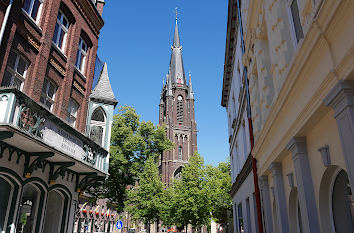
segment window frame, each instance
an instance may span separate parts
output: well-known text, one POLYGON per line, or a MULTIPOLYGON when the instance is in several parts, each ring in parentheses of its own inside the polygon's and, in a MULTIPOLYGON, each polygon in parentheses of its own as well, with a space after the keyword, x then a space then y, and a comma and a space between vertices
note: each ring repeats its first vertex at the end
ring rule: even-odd
POLYGON ((2 81, 4 80, 6 72, 9 72, 11 75, 10 85, 8 86, 14 86, 14 82, 16 78, 17 79, 21 81, 21 84, 19 88, 18 88, 21 92, 23 89, 24 83, 26 79, 26 75, 28 70, 29 64, 28 60, 23 56, 21 54, 14 50, 11 50, 8 57, 5 72, 2 81), (24 74, 22 75, 17 71, 20 59, 21 58, 25 63, 25 65, 24 74), (9 63, 9 59, 11 55, 12 52, 16 57, 15 58, 15 62, 14 67, 11 67, 9 63))
POLYGON ((55 98, 58 87, 55 83, 48 78, 43 79, 47 81, 47 85, 45 89, 45 92, 43 92, 44 83, 43 81, 43 86, 41 92, 41 96, 39 96, 44 98, 44 103, 40 102, 43 106, 51 112, 52 112, 54 103, 55 103, 55 98), (50 87, 50 84, 53 85, 54 89, 53 97, 52 98, 48 96, 48 92, 50 87), (47 101, 51 103, 51 105, 49 109, 48 109, 46 104, 47 102, 47 101))
POLYGON ((102 139, 101 144, 99 144, 103 149, 104 147, 105 138, 106 130, 106 124, 107 118, 105 112, 102 107, 98 107, 92 112, 90 120, 90 125, 89 136, 92 141, 96 142, 92 139, 91 138, 91 134, 92 126, 98 126, 103 128, 102 137, 102 139), (104 117, 104 121, 100 121, 92 120, 92 118, 96 111, 102 111, 102 113, 104 117))
POLYGON ((75 127, 76 125, 77 117, 79 110, 80 106, 79 103, 72 98, 70 98, 68 108, 68 116, 67 120, 70 126, 75 127), (74 108, 72 107, 76 107, 76 111, 73 115, 71 110, 74 108))
POLYGON ((287 0, 287 7, 289 22, 291 30, 292 37, 293 43, 294 48, 296 48, 300 41, 304 38, 304 34, 303 29, 301 24, 301 20, 300 16, 298 0, 287 0), (302 37, 298 39, 297 36, 295 28, 294 18, 291 9, 291 5, 292 5, 294 1, 296 1, 298 13, 298 15, 300 23, 302 35, 302 37))
POLYGON ((79 44, 77 52, 77 55, 75 65, 76 69, 82 73, 83 74, 84 74, 86 66, 87 60, 88 48, 87 44, 83 38, 81 37, 80 36, 79 44), (83 46, 84 44, 86 48, 86 51, 82 48, 83 46), (81 56, 79 55, 83 55, 83 59, 81 61, 81 56), (77 59, 80 59, 80 63, 78 67, 78 64, 79 60, 77 59), (81 64, 81 68, 80 66, 81 64))
POLYGON ((24 4, 22 8, 25 13, 38 25, 40 24, 40 22, 42 14, 42 9, 44 1, 45 0, 25 0, 24 3, 27 1, 30 1, 29 7, 29 11, 28 13, 24 7, 24 4), (35 1, 38 1, 39 3, 39 7, 38 7, 36 19, 35 20, 32 16, 33 10, 33 8, 35 1))
POLYGON ((66 50, 66 46, 68 31, 69 33, 70 22, 63 12, 63 11, 59 9, 58 12, 58 14, 56 18, 56 23, 55 27, 58 23, 58 28, 57 35, 55 35, 55 31, 54 30, 53 38, 52 40, 54 44, 59 50, 65 54, 66 50), (61 31, 65 31, 63 32, 65 33, 63 37, 62 45, 60 48, 59 44, 61 31), (63 22, 64 18, 67 22, 67 28, 63 23, 63 22), (60 13, 61 15, 60 19, 58 19, 58 16, 60 13), (56 41, 54 41, 54 37, 57 36, 56 41))

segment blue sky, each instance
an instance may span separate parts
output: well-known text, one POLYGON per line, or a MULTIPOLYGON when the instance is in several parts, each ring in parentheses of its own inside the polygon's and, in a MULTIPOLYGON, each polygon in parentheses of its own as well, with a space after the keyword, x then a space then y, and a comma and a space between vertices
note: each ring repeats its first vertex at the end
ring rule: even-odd
POLYGON ((225 110, 220 104, 221 98, 227 19, 227 0, 159 0, 145 1, 141 0, 131 1, 106 0, 103 15, 105 23, 100 36, 98 54, 101 60, 106 61, 108 65, 108 70, 112 86, 120 105, 128 105, 134 107, 143 120, 158 123, 158 107, 163 78, 166 74, 168 69, 175 22, 175 7, 179 8, 179 28, 181 43, 183 47, 183 56, 186 75, 190 69, 192 76, 193 88, 195 92, 196 118, 198 129, 198 151, 205 158, 205 163, 215 165, 219 162, 226 161, 229 154, 227 132, 227 118, 225 110))

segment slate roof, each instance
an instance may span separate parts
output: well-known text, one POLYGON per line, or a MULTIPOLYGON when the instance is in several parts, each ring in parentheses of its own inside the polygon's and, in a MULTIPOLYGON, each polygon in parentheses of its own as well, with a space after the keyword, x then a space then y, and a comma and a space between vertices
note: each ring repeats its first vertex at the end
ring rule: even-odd
POLYGON ((182 47, 180 43, 177 19, 176 21, 173 44, 171 48, 172 50, 170 63, 169 72, 170 79, 172 82, 172 84, 187 84, 185 75, 183 62, 182 55, 182 47))
POLYGON ((115 105, 119 102, 116 99, 114 94, 110 83, 108 74, 107 63, 104 63, 104 65, 102 69, 101 74, 96 86, 95 87, 90 96, 91 99, 100 100, 104 102, 106 102, 111 103, 115 105))

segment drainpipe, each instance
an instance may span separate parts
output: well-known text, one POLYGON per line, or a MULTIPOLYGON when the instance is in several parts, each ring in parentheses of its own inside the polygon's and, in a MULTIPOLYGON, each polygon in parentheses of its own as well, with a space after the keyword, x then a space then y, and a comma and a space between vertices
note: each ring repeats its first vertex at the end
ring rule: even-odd
POLYGON ((9 5, 7 7, 4 18, 1 28, 0 33, 0 46, 1 46, 4 34, 8 19, 12 6, 13 2, 13 0, 10 0, 9 5))
MULTIPOLYGON (((257 217, 257 221, 259 233, 263 233, 263 224, 261 206, 260 192, 259 188, 257 170, 257 161, 251 154, 252 158, 252 168, 254 181, 254 185, 256 200, 257 217)), ((252 152, 254 145, 254 141, 253 128, 251 114, 250 98, 248 84, 247 72, 247 68, 245 66, 244 71, 244 81, 246 90, 247 108, 247 114, 249 126, 249 131, 251 147, 251 152, 252 152)), ((245 51, 245 48, 243 36, 243 30, 241 14, 240 1, 236 0, 237 6, 240 29, 242 48, 242 52, 244 55, 245 51)))

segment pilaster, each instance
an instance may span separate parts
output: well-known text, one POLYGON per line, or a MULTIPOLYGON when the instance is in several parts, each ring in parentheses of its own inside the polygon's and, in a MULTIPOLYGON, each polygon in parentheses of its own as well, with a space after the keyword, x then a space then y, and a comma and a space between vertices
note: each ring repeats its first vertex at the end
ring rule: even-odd
POLYGON ((324 100, 325 105, 331 107, 334 111, 334 116, 336 120, 343 152, 344 157, 346 164, 347 171, 352 193, 354 193, 354 158, 353 154, 354 148, 354 81, 346 81, 340 80, 336 85, 329 93, 324 100))
POLYGON ((298 191, 298 195, 301 212, 301 219, 304 231, 305 232, 313 233, 317 233, 320 228, 319 223, 317 212, 316 203, 311 173, 310 166, 307 153, 306 144, 306 137, 293 137, 287 145, 287 149, 292 153, 292 157, 294 164, 297 185, 298 191))
POLYGON ((263 204, 264 217, 266 230, 267 233, 271 233, 275 232, 273 230, 272 211, 270 197, 270 192, 268 180, 268 176, 266 175, 264 175, 260 177, 260 185, 262 198, 263 204))
POLYGON ((284 185, 283 181, 282 170, 281 164, 273 162, 270 166, 270 170, 272 173, 273 180, 274 186, 274 192, 275 200, 277 208, 277 218, 279 222, 279 233, 290 233, 288 219, 287 203, 285 197, 284 185))

